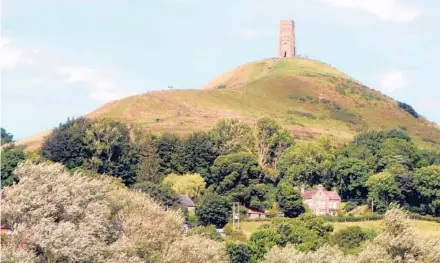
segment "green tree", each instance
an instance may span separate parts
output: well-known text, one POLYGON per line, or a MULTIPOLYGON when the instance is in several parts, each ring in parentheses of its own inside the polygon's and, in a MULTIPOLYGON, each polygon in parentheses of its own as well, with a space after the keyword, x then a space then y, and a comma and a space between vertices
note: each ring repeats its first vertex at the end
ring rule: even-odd
POLYGON ((283 128, 273 120, 268 118, 263 118, 257 121, 257 138, 259 161, 260 166, 268 166, 277 169, 277 163, 283 152, 293 144, 293 139, 289 132, 283 128))
POLYGON ((135 141, 135 150, 139 156, 139 161, 136 173, 136 182, 152 182, 157 184, 161 182, 163 176, 160 172, 160 163, 159 156, 157 152, 157 137, 149 133, 145 134, 138 132, 137 137, 135 141))
POLYGON ((222 228, 226 225, 231 214, 231 204, 226 200, 222 197, 216 194, 211 194, 204 195, 201 201, 196 210, 196 214, 198 221, 201 225, 214 225, 218 228, 222 228))
POLYGON ((169 187, 179 194, 183 195, 187 195, 192 198, 200 196, 205 190, 206 184, 202 177, 198 174, 187 174, 183 175, 171 174, 164 178, 162 184, 169 187))
POLYGON ((151 182, 141 182, 143 183, 138 183, 134 185, 133 186, 134 189, 139 190, 145 193, 158 203, 164 206, 172 208, 176 208, 180 207, 180 203, 179 196, 169 187, 163 185, 159 185, 151 182))
POLYGON ((368 196, 369 200, 373 200, 375 205, 376 211, 385 212, 389 204, 393 202, 399 201, 400 194, 400 190, 398 187, 394 177, 391 173, 387 172, 383 172, 370 176, 365 185, 368 187, 369 192, 368 196))
POLYGON ((195 173, 199 173, 203 176, 207 174, 209 168, 214 162, 218 155, 216 142, 210 134, 205 132, 198 132, 190 134, 183 144, 183 160, 185 172, 195 173))
POLYGON ((278 205, 284 213, 286 217, 296 217, 305 212, 305 209, 300 195, 294 188, 291 183, 283 179, 278 185, 277 190, 278 188, 277 197, 278 205))
POLYGON ((299 143, 289 148, 285 153, 280 161, 279 168, 281 172, 281 176, 287 178, 294 183, 298 185, 301 184, 306 184, 312 186, 326 181, 326 177, 330 172, 332 161, 331 162, 332 154, 321 145, 316 142, 312 142, 310 143, 299 143))
POLYGON ((7 132, 4 128, 0 128, 1 132, 1 145, 7 144, 8 143, 13 142, 13 136, 12 134, 7 132))
POLYGON ((160 168, 159 170, 161 175, 165 175, 173 173, 184 173, 185 171, 183 163, 184 158, 183 157, 184 153, 183 150, 183 142, 180 137, 174 134, 170 133, 165 133, 157 139, 157 152, 159 159, 160 168))
POLYGON ((43 158, 55 162, 59 162, 66 166, 69 169, 82 166, 87 159, 91 157, 91 153, 87 147, 87 143, 85 140, 86 136, 86 132, 91 126, 91 122, 84 118, 80 118, 76 119, 69 119, 64 123, 61 124, 51 132, 49 136, 45 138, 41 148, 41 154, 43 158))
POLYGON ((121 178, 125 185, 132 185, 135 181, 136 166, 138 162, 138 157, 130 140, 129 128, 124 124, 120 122, 108 119, 100 119, 92 123, 90 127, 86 130, 86 134, 84 139, 86 143, 88 152, 91 154, 91 158, 86 161, 84 166, 101 174, 106 174, 121 178))
POLYGON ((381 147, 381 144, 387 140, 393 138, 401 139, 410 142, 411 138, 403 130, 397 129, 392 129, 388 130, 372 130, 360 133, 353 139, 352 143, 356 145, 363 145, 375 154, 378 152, 381 147))
POLYGON ((359 226, 353 226, 342 229, 338 231, 331 236, 330 243, 344 249, 351 249, 355 248, 360 247, 361 243, 366 240, 368 239, 368 237, 367 233, 362 230, 359 226))
POLYGON ((429 212, 433 215, 440 216, 440 165, 432 165, 434 166, 425 167, 418 169, 414 174, 415 181, 417 188, 421 195, 422 199, 422 203, 428 204, 429 208, 429 212))
POLYGON ((366 199, 368 194, 368 190, 365 184, 370 174, 370 170, 366 162, 358 159, 352 158, 339 158, 334 164, 332 171, 335 177, 336 182, 338 187, 339 193, 343 199, 366 199))
POLYGON ((263 184, 264 174, 256 158, 253 154, 246 152, 240 152, 218 157, 211 168, 211 172, 205 177, 205 180, 212 189, 219 194, 225 195, 229 196, 231 201, 235 201, 243 203, 246 207, 250 207, 252 196, 254 200, 254 206, 259 206, 261 211, 261 204, 265 199, 265 195, 267 192, 267 187, 263 184), (257 202, 261 202, 258 205, 257 202))
POLYGON ((327 241, 329 233, 333 230, 332 226, 326 223, 324 219, 313 216, 306 216, 308 217, 291 219, 285 218, 276 218, 272 220, 270 224, 265 225, 252 234, 248 243, 253 252, 253 260, 258 261, 262 260, 269 249, 275 246, 286 246, 290 244, 295 244, 296 249, 303 251, 313 251, 317 249, 327 241))
POLYGON ((413 143, 404 139, 396 138, 392 138, 387 140, 381 145, 381 149, 379 150, 379 154, 378 171, 380 171, 391 166, 402 165, 406 167, 407 169, 412 170, 415 166, 419 160, 418 150, 416 145, 413 143))
POLYGON ((234 263, 252 263, 252 251, 248 245, 244 243, 228 243, 227 245, 227 249, 229 256, 229 262, 234 263))
POLYGON ((416 168, 419 168, 434 165, 440 165, 440 152, 438 151, 429 150, 425 149, 423 149, 419 151, 419 160, 417 164, 416 163, 416 168))
POLYGON ((17 167, 19 163, 25 160, 25 154, 23 148, 12 145, 9 145, 3 149, 2 148, 1 155, 1 170, 0 168, 1 174, 1 187, 9 186, 14 183, 18 182, 18 178, 14 175, 13 170, 17 167))
POLYGON ((214 128, 210 132, 215 140, 218 150, 218 155, 227 155, 233 153, 244 152, 242 151, 250 152, 254 152, 255 144, 255 138, 253 134, 252 128, 248 125, 238 120, 234 119, 226 119, 218 122, 214 128))

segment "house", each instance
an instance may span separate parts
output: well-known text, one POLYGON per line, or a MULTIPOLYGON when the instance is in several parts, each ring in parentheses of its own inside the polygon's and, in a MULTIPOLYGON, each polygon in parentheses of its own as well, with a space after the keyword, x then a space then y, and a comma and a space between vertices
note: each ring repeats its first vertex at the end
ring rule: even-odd
POLYGON ((246 213, 246 217, 247 216, 251 219, 257 219, 262 218, 260 219, 266 218, 266 214, 263 212, 258 211, 250 209, 247 209, 246 213))
POLYGON ((317 215, 336 215, 336 214, 340 207, 341 199, 339 195, 336 191, 326 191, 322 185, 318 185, 316 189, 308 190, 304 190, 304 188, 301 188, 301 195, 305 204, 317 215))
POLYGON ((195 211, 195 207, 196 207, 191 198, 187 195, 179 195, 180 202, 188 211, 188 212, 192 211, 193 212, 195 211))

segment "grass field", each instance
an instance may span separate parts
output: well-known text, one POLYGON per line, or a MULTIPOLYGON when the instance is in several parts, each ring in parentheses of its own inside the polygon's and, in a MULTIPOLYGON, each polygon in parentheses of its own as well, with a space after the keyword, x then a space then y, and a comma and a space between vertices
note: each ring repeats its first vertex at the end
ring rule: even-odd
MULTIPOLYGON (((421 235, 428 236, 440 237, 440 224, 435 222, 415 220, 413 220, 412 225, 418 230, 421 235)), ((341 223, 339 222, 331 223, 334 227, 334 232, 351 226, 359 226, 364 229, 375 229, 379 230, 381 226, 381 219, 376 221, 352 222, 346 222, 341 223)), ((240 222, 241 228, 247 237, 248 237, 258 229, 261 225, 271 223, 268 221, 259 221, 253 222, 249 221, 247 222, 240 222)))
MULTIPOLYGON (((421 118, 417 119, 398 107, 396 101, 372 89, 366 87, 334 68, 323 63, 306 59, 290 58, 288 59, 264 60, 246 64, 224 74, 205 85, 205 89, 156 91, 138 95, 107 103, 102 107, 87 115, 88 118, 107 117, 154 132, 170 132, 185 134, 195 131, 207 130, 216 124, 220 119, 235 118, 253 125, 259 117, 269 117, 276 120, 292 133, 296 139, 309 141, 323 134, 331 136, 336 144, 344 143, 360 131, 369 128, 400 128, 406 130, 416 141, 427 146, 436 147, 440 146, 440 129, 436 125, 421 118)), ((41 141, 42 136, 34 136, 16 143, 36 148, 41 141)))

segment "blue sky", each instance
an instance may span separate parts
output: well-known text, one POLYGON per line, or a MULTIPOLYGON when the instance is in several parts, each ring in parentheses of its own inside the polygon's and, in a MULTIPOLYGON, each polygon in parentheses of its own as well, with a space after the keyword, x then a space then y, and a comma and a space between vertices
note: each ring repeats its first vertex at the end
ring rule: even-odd
POLYGON ((49 129, 71 116, 81 116, 97 108, 107 101, 152 90, 166 89, 170 85, 177 89, 197 89, 214 77, 239 65, 264 58, 276 56, 279 20, 292 19, 296 21, 297 49, 299 54, 325 61, 370 87, 380 90, 394 98, 412 105, 417 111, 431 120, 440 123, 440 85, 437 78, 440 59, 440 1, 430 0, 245 0, 63 0, 3 0, 1 20, 1 65, 2 71, 1 124, 18 139, 49 129))

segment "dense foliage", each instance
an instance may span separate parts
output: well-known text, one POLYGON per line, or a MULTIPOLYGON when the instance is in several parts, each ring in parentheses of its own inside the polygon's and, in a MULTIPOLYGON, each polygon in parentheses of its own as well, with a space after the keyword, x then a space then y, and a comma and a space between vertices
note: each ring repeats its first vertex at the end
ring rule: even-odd
POLYGON ((224 227, 227 223, 231 214, 231 204, 226 200, 222 197, 216 194, 206 194, 202 199, 199 204, 198 209, 197 207, 196 213, 198 221, 201 225, 213 225, 219 228, 224 227))
POLYGON ((6 131, 7 130, 1 127, 0 129, 1 133, 1 145, 6 144, 12 142, 13 142, 13 135, 10 133, 6 131))
POLYGON ((0 167, 1 175, 1 187, 9 186, 18 181, 18 179, 13 173, 14 169, 18 166, 19 163, 25 160, 25 154, 22 148, 9 145, 3 149, 2 148, 1 155, 1 169, 0 167))
MULTIPOLYGON (((374 235, 357 228, 350 228, 331 235, 333 228, 324 218, 310 215, 299 191, 301 187, 312 188, 319 184, 328 189, 336 190, 347 204, 344 210, 351 211, 361 204, 375 212, 384 213, 391 208, 394 212, 388 215, 387 220, 396 214, 402 219, 402 213, 393 208, 393 203, 398 203, 404 209, 424 215, 440 216, 440 154, 437 150, 420 149, 403 130, 376 130, 361 132, 351 141, 342 146, 334 146, 331 137, 323 136, 312 142, 294 142, 291 135, 273 120, 262 118, 254 127, 236 120, 221 120, 212 130, 181 136, 172 133, 158 134, 147 133, 114 120, 104 119, 90 120, 82 118, 68 121, 57 128, 46 138, 40 153, 42 159, 62 163, 72 175, 60 166, 38 165, 26 165, 15 169, 25 159, 39 159, 12 145, 2 149, 2 185, 19 184, 6 188, 4 220, 11 224, 19 223, 14 230, 29 239, 30 249, 18 255, 11 244, 22 241, 13 238, 5 244, 10 257, 27 257, 31 263, 35 258, 34 250, 47 260, 65 260, 76 257, 73 261, 92 261, 98 258, 112 262, 137 262, 138 258, 155 262, 222 262, 228 253, 231 262, 254 263, 264 260, 268 262, 292 262, 289 257, 305 262, 316 259, 325 259, 331 262, 377 263, 370 256, 375 251, 389 262, 413 262, 409 261, 391 261, 399 257, 385 242, 393 242, 397 232, 381 234, 372 241, 374 235), (271 223, 259 228, 248 240, 242 231, 231 228, 231 202, 240 202, 241 216, 248 209, 266 212, 272 219, 271 223), (195 213, 182 208, 178 195, 188 195, 196 205, 195 213), (223 228, 227 238, 227 249, 215 242, 224 240, 215 229, 223 228), (25 201, 35 199, 39 205, 20 210, 25 201), (193 227, 186 236, 181 233, 184 221, 193 227), (89 243, 80 244, 79 235, 92 237, 89 243), (170 212, 174 219, 168 218, 162 212, 164 208, 170 212), (282 212, 288 218, 278 218, 278 212, 282 212), (63 249, 69 243, 75 250, 63 249), (216 255, 210 250, 202 251, 212 245, 216 255), (60 245, 53 245, 61 236, 60 245), (159 228, 150 233, 149 227, 159 228), (157 245, 150 242, 159 238, 157 245), (341 248, 328 247, 329 243, 341 248), (182 252, 187 257, 177 257, 182 252), (164 247, 167 242, 174 245, 164 247)), ((413 250, 411 256, 422 260, 422 252, 413 250)), ((395 227, 392 222, 385 227, 395 227)))
MULTIPOLYGON (((263 263, 302 263, 317 262, 340 263, 413 263, 417 262, 424 263, 429 263, 440 262, 440 239, 423 237, 418 235, 411 225, 407 215, 400 208, 392 207, 385 215, 383 226, 384 231, 374 238, 371 242, 367 242, 361 249, 359 255, 346 255, 336 246, 332 247, 326 244, 315 251, 311 251, 306 253, 299 250, 296 245, 278 246, 274 246, 266 255, 263 263)), ((351 245, 356 245, 360 240, 364 238, 358 228, 354 233, 343 233, 344 239, 348 239, 351 245)))
POLYGON ((397 104, 400 108, 404 110, 414 117, 417 118, 419 117, 419 115, 414 109, 411 105, 404 103, 399 101, 398 103, 397 101, 397 104))
POLYGON ((139 184, 147 182, 171 187, 177 194, 185 194, 197 199, 205 193, 216 193, 229 202, 239 202, 247 208, 262 211, 280 209, 287 217, 296 217, 305 211, 298 188, 302 186, 308 189, 322 183, 327 189, 336 189, 343 200, 355 205, 368 203, 377 212, 385 212, 391 203, 397 202, 407 209, 422 214, 439 215, 438 195, 435 191, 439 175, 436 168, 440 163, 440 152, 419 148, 403 130, 373 130, 360 133, 350 142, 341 147, 336 147, 329 136, 323 136, 312 142, 294 142, 292 136, 272 119, 263 118, 253 127, 237 120, 222 120, 210 131, 181 136, 171 133, 159 135, 141 132, 122 123, 108 119, 90 120, 81 118, 68 121, 56 128, 43 144, 41 155, 48 160, 60 162, 70 169, 78 167, 121 178, 126 185, 139 184))
POLYGON ((144 194, 131 190, 109 177, 90 178, 77 173, 71 174, 58 164, 49 165, 43 164, 37 165, 26 163, 17 168, 15 172, 20 180, 18 184, 4 189, 4 195, 1 200, 2 214, 2 222, 13 227, 12 235, 7 236, 2 245, 2 262, 110 262, 119 263, 164 262, 175 263, 198 262, 227 262, 226 248, 222 243, 196 235, 187 235, 182 232, 183 217, 179 211, 165 211, 144 194))
POLYGON ((289 244, 295 244, 297 249, 301 251, 306 251, 315 250, 323 244, 324 244, 330 232, 332 232, 333 228, 330 224, 326 223, 324 219, 309 215, 305 216, 302 215, 296 219, 274 219, 270 225, 265 225, 257 231, 253 233, 249 240, 249 245, 253 252, 253 259, 257 261, 262 259, 269 249, 274 246, 285 246, 289 244))

